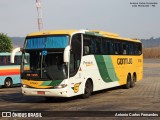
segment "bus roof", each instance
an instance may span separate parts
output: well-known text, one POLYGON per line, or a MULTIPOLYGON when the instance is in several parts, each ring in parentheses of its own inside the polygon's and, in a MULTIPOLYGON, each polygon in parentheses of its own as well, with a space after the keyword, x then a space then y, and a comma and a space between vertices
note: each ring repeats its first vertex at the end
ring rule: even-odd
POLYGON ((27 35, 28 36, 36 36, 43 35, 41 36, 46 35, 52 35, 56 34, 54 35, 66 34, 71 35, 76 32, 78 32, 78 30, 50 30, 46 31, 34 32, 27 35))
POLYGON ((27 35, 28 37, 35 36, 51 35, 56 35, 65 34, 72 35, 76 33, 81 33, 88 34, 92 35, 105 37, 110 38, 121 40, 131 41, 136 42, 141 42, 140 40, 136 39, 126 38, 122 37, 117 34, 103 31, 99 30, 47 30, 49 31, 34 32, 27 35))

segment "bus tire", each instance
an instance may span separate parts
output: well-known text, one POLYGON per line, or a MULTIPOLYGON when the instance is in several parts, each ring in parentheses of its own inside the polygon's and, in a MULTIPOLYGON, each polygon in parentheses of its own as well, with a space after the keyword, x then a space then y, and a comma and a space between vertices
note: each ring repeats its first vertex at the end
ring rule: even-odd
POLYGON ((4 87, 8 88, 12 87, 13 84, 11 79, 10 78, 6 78, 4 83, 4 87))
POLYGON ((93 86, 90 80, 87 80, 86 85, 85 83, 84 95, 83 93, 82 98, 89 98, 87 97, 91 96, 93 90, 93 86))
POLYGON ((134 73, 133 76, 131 80, 131 85, 130 85, 132 89, 135 85, 136 79, 136 75, 134 73))
POLYGON ((126 83, 125 88, 128 89, 131 87, 131 76, 128 74, 126 83))

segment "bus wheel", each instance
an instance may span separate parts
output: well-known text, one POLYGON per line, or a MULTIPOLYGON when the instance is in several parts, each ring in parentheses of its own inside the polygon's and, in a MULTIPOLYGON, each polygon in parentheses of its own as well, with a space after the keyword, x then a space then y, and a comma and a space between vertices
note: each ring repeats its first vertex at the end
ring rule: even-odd
POLYGON ((136 79, 136 75, 134 74, 131 80, 131 86, 130 84, 131 88, 135 86, 136 79))
POLYGON ((129 89, 131 86, 131 77, 128 73, 127 80, 125 87, 127 89, 129 89))
POLYGON ((84 95, 83 93, 82 98, 89 98, 87 97, 91 96, 93 90, 93 86, 90 80, 87 80, 86 85, 85 83, 84 95))
POLYGON ((10 78, 6 78, 4 84, 5 87, 7 88, 12 87, 12 80, 10 78))

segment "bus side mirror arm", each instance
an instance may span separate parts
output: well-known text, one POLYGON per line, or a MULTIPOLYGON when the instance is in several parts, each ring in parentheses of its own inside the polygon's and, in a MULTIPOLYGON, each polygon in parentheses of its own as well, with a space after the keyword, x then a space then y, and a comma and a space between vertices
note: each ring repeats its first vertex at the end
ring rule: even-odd
POLYGON ((69 62, 70 54, 70 46, 67 46, 64 51, 64 62, 68 63, 69 62))
POLYGON ((10 59, 11 63, 14 63, 14 60, 16 52, 20 52, 21 50, 21 48, 19 47, 17 48, 15 48, 11 53, 11 55, 10 59))

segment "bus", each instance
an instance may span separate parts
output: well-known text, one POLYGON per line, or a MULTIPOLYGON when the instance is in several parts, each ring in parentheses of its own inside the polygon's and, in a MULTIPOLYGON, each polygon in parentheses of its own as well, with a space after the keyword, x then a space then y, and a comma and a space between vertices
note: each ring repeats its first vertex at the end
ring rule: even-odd
POLYGON ((136 39, 124 38, 118 35, 113 33, 96 30, 55 30, 51 31, 45 31, 28 34, 25 40, 24 45, 21 51, 22 51, 21 77, 22 83, 22 94, 30 96, 42 96, 50 98, 51 97, 70 97, 80 95, 84 98, 89 97, 92 93, 92 92, 123 85, 128 89, 134 87, 136 82, 141 80, 143 77, 143 62, 142 45, 140 40, 136 39), (27 62, 27 55, 29 58, 27 62))
POLYGON ((20 80, 20 71, 21 57, 21 53, 17 53, 15 57, 15 63, 13 64, 11 64, 10 59, 11 53, 3 52, 4 53, 0 53, 0 86, 8 88, 11 87, 16 84, 20 84, 21 83, 20 80))

